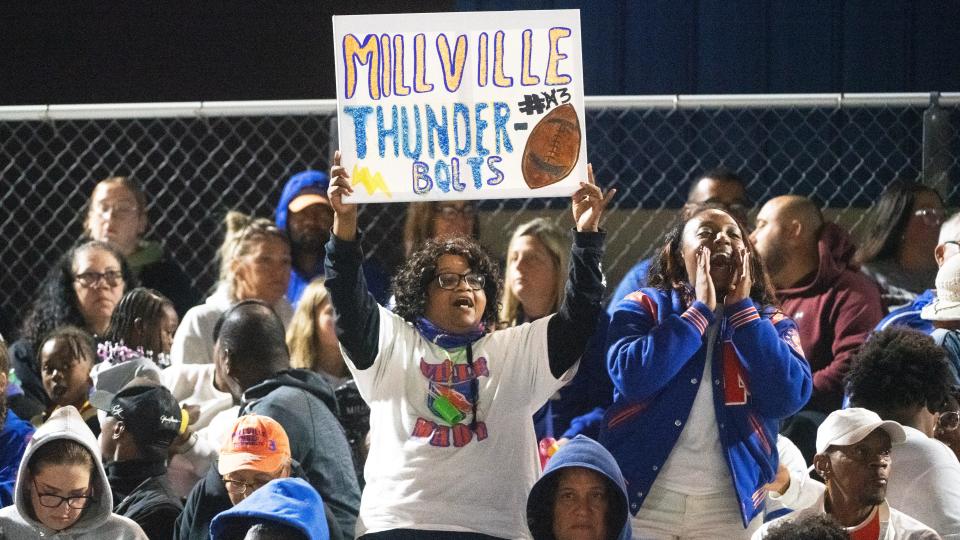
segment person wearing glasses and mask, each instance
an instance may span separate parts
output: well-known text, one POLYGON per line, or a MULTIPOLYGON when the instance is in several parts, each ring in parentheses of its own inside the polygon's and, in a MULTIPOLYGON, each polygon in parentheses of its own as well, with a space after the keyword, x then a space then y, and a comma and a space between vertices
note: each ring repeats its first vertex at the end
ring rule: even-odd
POLYGON ((200 298, 182 267, 166 254, 160 242, 143 239, 149 225, 147 207, 147 195, 140 183, 131 176, 111 176, 99 181, 91 194, 84 223, 84 234, 87 238, 113 244, 127 260, 133 273, 144 287, 154 289, 171 299, 179 316, 183 317, 187 310, 199 302, 200 298))
POLYGON ((33 540, 44 537, 67 538, 74 540, 147 540, 147 536, 135 522, 112 512, 113 500, 96 439, 74 407, 68 406, 56 410, 49 420, 36 431, 24 454, 18 474, 13 505, 0 509, 0 538, 7 540, 33 540))
POLYGON ((943 411, 951 396, 951 377, 943 349, 936 346, 932 338, 918 331, 900 327, 893 327, 879 332, 869 339, 854 359, 846 381, 852 405, 875 411, 883 420, 892 420, 901 424, 906 435, 905 443, 893 447, 891 457, 893 462, 888 479, 887 498, 891 506, 931 527, 945 539, 960 539, 960 463, 948 447, 934 438, 938 427, 956 429, 956 417, 943 411))
POLYGON ((95 337, 101 336, 108 328, 113 311, 126 291, 137 284, 122 254, 113 245, 98 241, 86 241, 69 250, 51 270, 42 283, 36 298, 23 324, 19 340, 12 344, 9 352, 14 372, 24 393, 20 400, 10 402, 10 407, 22 418, 32 418, 51 404, 44 389, 38 358, 39 349, 48 334, 57 328, 68 325, 79 327, 95 337))
POLYGON ((947 353, 947 358, 950 371, 952 384, 960 386, 960 257, 954 257, 944 263, 939 270, 937 276, 935 293, 930 302, 921 309, 920 314, 922 320, 932 325, 929 334, 937 345, 943 348, 947 353))
POLYGON ((896 180, 889 184, 871 210, 865 230, 867 234, 856 253, 855 262, 861 266, 863 272, 878 282, 883 290, 883 299, 889 310, 909 304, 934 281, 937 270, 936 261, 930 256, 938 245, 937 234, 946 217, 944 204, 940 195, 931 188, 917 182, 896 180))
POLYGON ((576 224, 565 298, 557 313, 507 329, 493 330, 502 284, 496 262, 473 240, 460 236, 433 240, 413 252, 394 279, 395 311, 378 306, 367 290, 360 267, 363 256, 357 224, 358 207, 343 200, 354 190, 337 151, 330 176, 329 199, 335 211, 333 233, 326 249, 326 283, 337 314, 337 335, 361 395, 371 407, 371 446, 364 473, 366 482, 355 533, 362 538, 499 538, 519 538, 528 534, 521 510, 539 472, 537 448, 531 416, 561 387, 572 378, 602 309, 603 277, 601 267, 604 233, 599 230, 600 218, 614 192, 603 193, 590 176, 572 196, 573 217, 576 224))

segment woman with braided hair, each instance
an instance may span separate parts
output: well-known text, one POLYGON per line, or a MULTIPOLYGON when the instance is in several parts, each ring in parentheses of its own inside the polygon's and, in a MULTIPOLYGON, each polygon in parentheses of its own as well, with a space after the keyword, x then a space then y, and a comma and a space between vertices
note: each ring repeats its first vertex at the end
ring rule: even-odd
POLYGON ((157 291, 142 287, 138 287, 124 294, 111 316, 110 324, 103 337, 103 341, 118 345, 124 345, 134 351, 141 350, 143 354, 152 358, 162 367, 166 367, 172 345, 173 337, 179 324, 179 319, 173 302, 157 291))

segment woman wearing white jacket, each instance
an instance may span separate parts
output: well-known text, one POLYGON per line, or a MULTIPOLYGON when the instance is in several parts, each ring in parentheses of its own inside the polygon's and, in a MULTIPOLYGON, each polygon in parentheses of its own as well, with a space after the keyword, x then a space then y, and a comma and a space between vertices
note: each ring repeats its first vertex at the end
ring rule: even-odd
POLYGON ((102 463, 97 441, 75 408, 69 405, 56 410, 51 416, 35 433, 24 454, 18 473, 14 497, 15 504, 0 510, 0 538, 11 540, 46 538, 60 538, 74 540, 91 539, 146 540, 147 536, 134 521, 112 513, 113 499, 102 463))
POLYGON ((225 218, 226 233, 223 245, 219 248, 220 274, 218 285, 213 294, 206 299, 205 303, 191 308, 184 316, 174 336, 170 354, 172 364, 212 364, 214 343, 213 334, 215 325, 221 314, 238 302, 249 299, 258 299, 270 304, 287 328, 293 315, 293 309, 285 295, 290 277, 291 259, 289 242, 285 233, 279 230, 273 222, 262 218, 253 218, 238 212, 230 211, 225 218))

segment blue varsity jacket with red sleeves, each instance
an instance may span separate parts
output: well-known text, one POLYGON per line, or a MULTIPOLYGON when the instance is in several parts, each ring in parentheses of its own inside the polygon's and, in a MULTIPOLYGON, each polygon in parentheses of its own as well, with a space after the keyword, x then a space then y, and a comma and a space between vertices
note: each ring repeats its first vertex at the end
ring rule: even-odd
MULTIPOLYGON (((607 410, 599 440, 615 457, 625 475, 632 514, 636 514, 677 441, 689 415, 705 369, 706 351, 703 334, 717 316, 698 300, 685 310, 679 293, 646 288, 631 294, 619 302, 609 326, 607 364, 615 389, 614 404, 607 410)), ((774 478, 778 465, 777 438, 779 420, 796 413, 808 400, 812 391, 811 369, 803 356, 795 323, 773 307, 760 308, 749 298, 725 308, 712 358, 713 392, 719 436, 733 482, 745 527, 762 510, 765 492, 763 486, 774 478)))

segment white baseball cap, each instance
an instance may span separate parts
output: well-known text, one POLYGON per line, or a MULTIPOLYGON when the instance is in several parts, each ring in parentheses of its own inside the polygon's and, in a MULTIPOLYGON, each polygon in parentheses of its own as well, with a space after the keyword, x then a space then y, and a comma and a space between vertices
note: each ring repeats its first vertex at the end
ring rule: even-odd
POLYGON ((878 428, 884 429, 890 436, 892 443, 897 444, 905 441, 906 436, 902 426, 894 421, 884 421, 875 412, 862 408, 849 408, 832 412, 818 428, 816 442, 816 453, 822 453, 832 445, 847 446, 861 441, 878 428))

